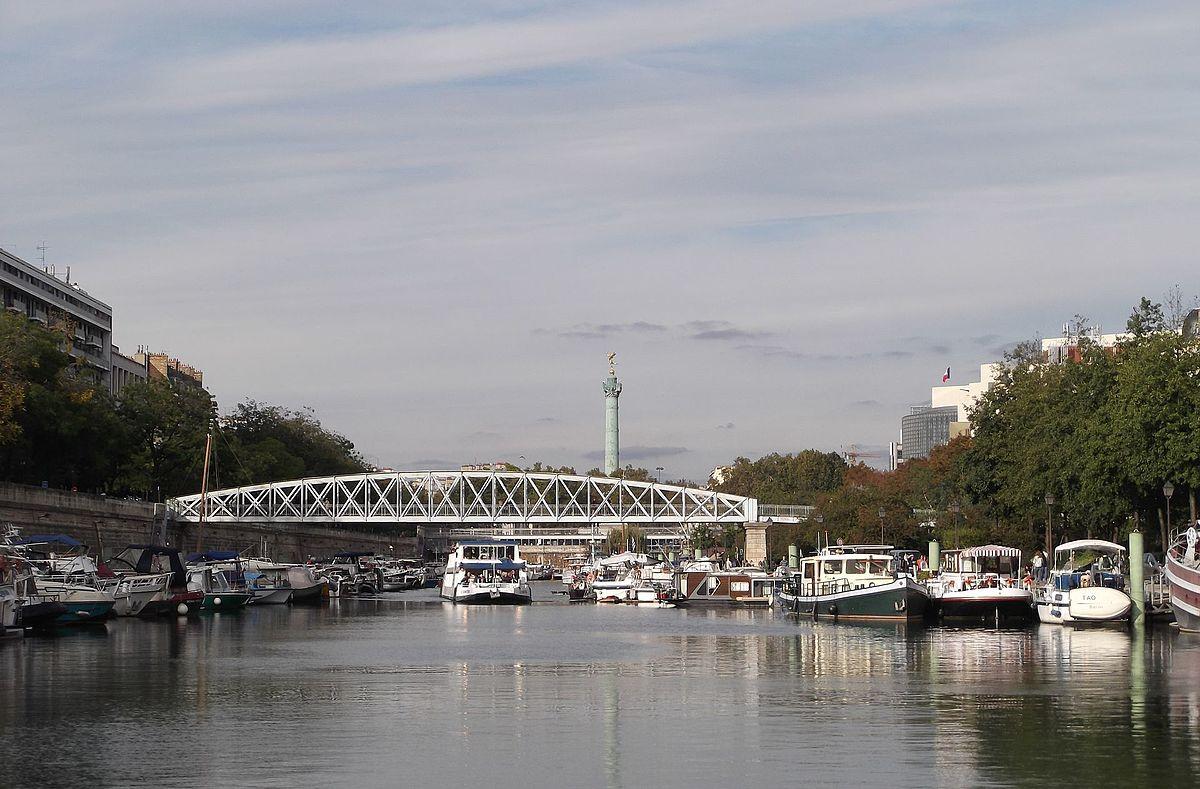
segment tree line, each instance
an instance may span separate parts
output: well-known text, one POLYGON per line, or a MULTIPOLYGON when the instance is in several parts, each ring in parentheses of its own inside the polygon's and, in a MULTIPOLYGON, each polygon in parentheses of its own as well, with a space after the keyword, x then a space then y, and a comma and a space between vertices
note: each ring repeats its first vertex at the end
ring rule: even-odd
POLYGON ((361 472, 369 468, 350 440, 324 427, 310 409, 294 410, 251 400, 238 404, 229 415, 220 416, 216 399, 205 389, 171 385, 162 381, 136 382, 123 387, 119 398, 113 398, 78 359, 68 353, 64 335, 8 312, 0 316, 0 480, 155 500, 199 492, 207 434, 213 434, 211 482, 213 488, 253 484, 310 476, 361 472))
POLYGON ((922 548, 935 536, 948 548, 996 542, 1031 550, 1043 547, 1048 522, 1054 544, 1085 536, 1121 541, 1135 528, 1146 532, 1148 544, 1160 551, 1169 540, 1167 529, 1197 518, 1197 488, 1200 484, 1200 340, 1181 331, 1184 314, 1177 293, 1167 308, 1144 297, 1126 322, 1129 336, 1112 348, 1103 348, 1081 331, 1079 360, 1057 364, 1044 357, 1038 342, 1023 343, 1005 355, 997 381, 971 411, 971 433, 934 450, 929 458, 909 460, 891 472, 846 463, 839 455, 812 450, 751 460, 739 457, 716 490, 757 497, 762 503, 807 503, 816 507, 810 520, 796 525, 777 524, 768 533, 770 555, 783 557, 791 543, 810 551, 827 538, 861 543, 883 541, 907 548, 922 548))

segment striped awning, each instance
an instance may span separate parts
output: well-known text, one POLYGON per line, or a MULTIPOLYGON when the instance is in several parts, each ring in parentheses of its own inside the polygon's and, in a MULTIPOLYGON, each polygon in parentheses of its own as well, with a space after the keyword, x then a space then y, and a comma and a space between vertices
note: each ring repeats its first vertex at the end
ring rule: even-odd
POLYGON ((1020 558, 1021 554, 1020 550, 1015 548, 997 545, 986 545, 969 548, 962 551, 961 555, 965 557, 987 558, 1004 557, 1020 558))

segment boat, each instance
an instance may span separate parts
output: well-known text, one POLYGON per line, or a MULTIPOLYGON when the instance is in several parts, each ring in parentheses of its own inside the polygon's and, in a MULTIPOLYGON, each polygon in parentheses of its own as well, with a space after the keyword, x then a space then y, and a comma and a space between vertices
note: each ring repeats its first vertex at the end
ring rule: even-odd
POLYGON ((1200 632, 1200 558, 1197 554, 1198 533, 1196 528, 1191 526, 1175 540, 1166 554, 1164 572, 1169 585, 1170 595, 1170 604, 1178 627, 1185 632, 1200 632))
POLYGON ((712 558, 690 560, 673 573, 673 583, 677 603, 689 605, 718 605, 769 606, 777 586, 784 580, 781 576, 772 575, 757 567, 722 567, 719 560, 712 558))
POLYGON ((440 592, 441 597, 456 603, 485 604, 530 604, 532 595, 525 568, 525 562, 520 558, 519 549, 515 542, 495 541, 470 541, 459 543, 449 557, 440 592))
POLYGON ((115 574, 133 576, 131 580, 139 582, 136 588, 131 582, 130 589, 137 588, 147 591, 154 586, 160 589, 155 594, 134 610, 131 606, 132 615, 145 617, 175 615, 194 615, 200 612, 205 595, 203 591, 189 589, 188 576, 178 548, 148 544, 150 545, 130 545, 110 560, 109 565, 115 574), (164 584, 160 576, 166 576, 164 584))
POLYGON ((642 584, 644 578, 648 581, 650 576, 649 566, 656 563, 646 555, 628 551, 598 560, 596 564, 596 576, 590 579, 590 586, 597 603, 614 602, 612 603, 626 602, 633 599, 632 590, 642 584))
MULTIPOLYGON (((291 584, 291 565, 275 563, 265 559, 248 559, 243 562, 243 576, 246 588, 252 595, 251 605, 285 605, 291 602, 295 591, 291 584)), ((317 582, 307 576, 303 582, 306 585, 312 585, 317 582)))
POLYGON ((254 595, 243 587, 236 575, 231 579, 228 570, 221 569, 220 562, 209 564, 202 561, 198 562, 192 561, 187 570, 188 590, 201 592, 203 596, 200 605, 201 610, 209 612, 231 612, 243 609, 252 601, 254 595))
POLYGON ((346 551, 334 555, 331 560, 320 569, 321 577, 328 580, 330 591, 340 596, 373 595, 380 591, 380 580, 374 561, 375 553, 370 551, 346 551))
POLYGON ((941 554, 940 567, 926 583, 931 596, 935 613, 943 619, 972 619, 998 622, 1007 619, 1030 619, 1033 613, 1033 594, 1031 589, 1023 585, 1021 575, 1021 553, 1018 549, 999 545, 985 545, 945 551, 941 554))
POLYGON ((1127 621, 1133 603, 1125 588, 1125 548, 1118 544, 1098 539, 1082 539, 1061 544, 1054 549, 1054 563, 1048 582, 1034 589, 1035 608, 1040 622, 1051 624, 1097 624, 1127 621))
MULTIPOLYGON (((65 610, 51 623, 58 625, 80 624, 101 621, 111 616, 116 603, 113 588, 99 577, 99 568, 86 552, 86 546, 68 535, 58 534, 45 534, 13 539, 10 532, 7 542, 10 551, 19 551, 22 559, 28 562, 35 576, 34 580, 39 596, 61 604, 65 610)), ((24 612, 29 619, 39 620, 43 618, 34 609, 24 612)))
POLYGON ((907 558, 888 545, 839 545, 823 547, 816 555, 802 558, 798 569, 787 575, 776 589, 776 599, 779 606, 800 616, 822 619, 861 621, 881 620, 900 621, 917 621, 924 617, 930 603, 929 591, 909 573, 907 558))
POLYGON ((314 604, 328 601, 331 595, 329 582, 325 579, 318 577, 315 568, 307 565, 286 565, 287 582, 293 591, 288 601, 292 604, 314 604))

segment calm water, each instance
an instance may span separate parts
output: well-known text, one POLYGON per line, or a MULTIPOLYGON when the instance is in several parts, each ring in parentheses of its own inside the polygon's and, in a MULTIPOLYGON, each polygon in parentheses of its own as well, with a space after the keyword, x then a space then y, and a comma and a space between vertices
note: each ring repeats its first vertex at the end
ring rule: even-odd
POLYGON ((0 785, 314 786, 547 787, 736 787, 752 783, 869 786, 1062 786, 1195 785, 1200 774, 1200 640, 1160 628, 1137 640, 1124 631, 1047 627, 1013 630, 880 627, 799 623, 768 611, 603 607, 554 603, 543 584, 545 602, 522 608, 451 607, 429 590, 380 600, 347 600, 322 609, 264 608, 191 620, 111 622, 104 628, 0 644, 0 785))

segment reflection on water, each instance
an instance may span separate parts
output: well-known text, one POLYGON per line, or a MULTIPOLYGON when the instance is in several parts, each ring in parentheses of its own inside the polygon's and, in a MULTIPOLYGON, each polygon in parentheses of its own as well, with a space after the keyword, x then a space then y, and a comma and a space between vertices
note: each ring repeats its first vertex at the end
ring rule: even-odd
POLYGON ((1078 630, 1049 626, 1018 631, 798 622, 763 610, 650 609, 547 604, 495 608, 443 605, 432 594, 413 593, 390 600, 337 600, 328 608, 266 608, 190 620, 109 622, 108 626, 0 644, 0 761, 13 784, 297 785, 578 786, 738 786, 758 782, 888 786, 1189 784, 1200 767, 1200 641, 1160 628, 1137 638, 1122 630, 1078 630))

